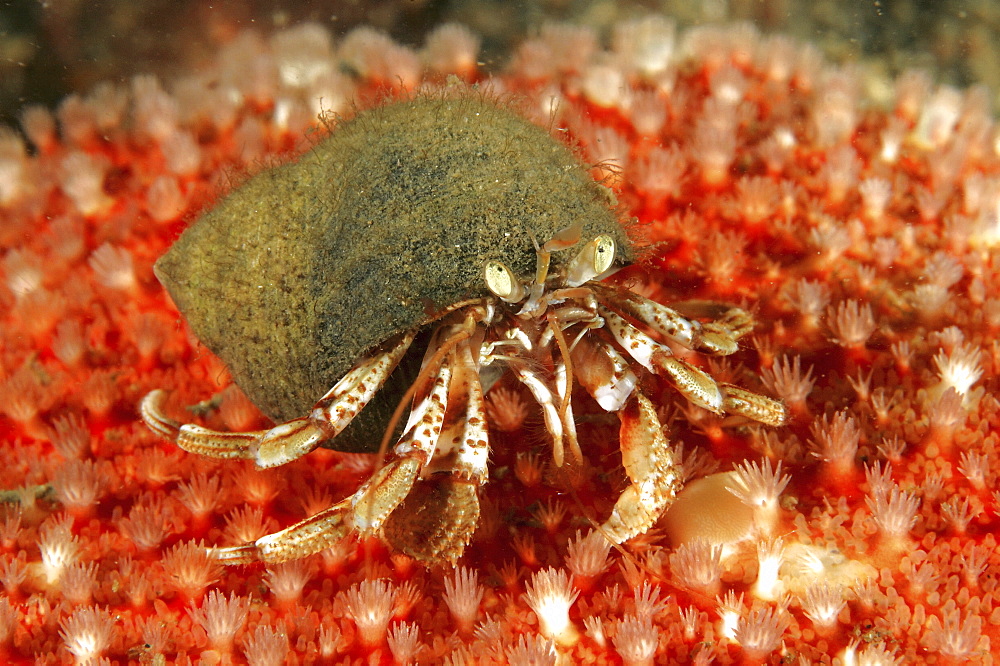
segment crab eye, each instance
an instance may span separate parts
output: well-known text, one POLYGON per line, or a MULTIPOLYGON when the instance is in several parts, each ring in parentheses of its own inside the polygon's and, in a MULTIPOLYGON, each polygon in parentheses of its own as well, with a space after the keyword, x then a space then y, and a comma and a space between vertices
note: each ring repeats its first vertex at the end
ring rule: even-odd
POLYGON ((616 245, 614 239, 607 235, 600 235, 590 241, 570 263, 567 272, 566 281, 569 286, 575 287, 593 279, 609 270, 614 262, 616 245))
POLYGON ((611 266, 615 257, 615 242, 610 236, 602 235, 593 240, 594 254, 593 263, 594 269, 597 275, 604 274, 611 266))
POLYGON ((502 300, 509 303, 515 303, 523 299, 526 293, 524 286, 507 266, 497 261, 488 261, 485 267, 484 275, 487 287, 494 294, 502 300))

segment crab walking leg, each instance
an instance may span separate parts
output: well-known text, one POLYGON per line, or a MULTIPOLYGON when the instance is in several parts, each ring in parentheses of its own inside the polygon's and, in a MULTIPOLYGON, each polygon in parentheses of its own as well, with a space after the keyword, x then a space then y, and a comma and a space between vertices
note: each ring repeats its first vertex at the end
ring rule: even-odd
POLYGON ((367 534, 378 529, 386 518, 406 497, 420 471, 433 454, 446 408, 450 369, 447 363, 442 363, 435 375, 429 391, 418 397, 419 401, 411 411, 404 432, 394 449, 395 459, 380 469, 350 497, 315 515, 278 532, 264 536, 254 542, 235 547, 212 549, 213 554, 225 564, 239 564, 257 561, 278 562, 304 557, 322 550, 356 530, 367 534))
POLYGON ((722 391, 713 379, 705 373, 673 357, 670 350, 630 324, 625 319, 603 306, 599 306, 599 310, 613 336, 632 358, 652 372, 657 374, 666 373, 685 397, 693 403, 717 414, 724 414, 724 396, 722 391))
MULTIPOLYGON (((264 430, 241 432, 224 432, 211 430, 194 424, 183 424, 166 416, 163 410, 166 391, 158 389, 147 394, 140 403, 140 414, 147 426, 152 430, 165 438, 173 441, 186 451, 216 458, 228 459, 253 457, 250 451, 253 446, 271 431, 264 430)), ((294 428, 304 419, 297 419, 284 425, 294 428)))
POLYGON ((674 357, 667 347, 656 342, 615 313, 602 307, 601 311, 611 332, 622 347, 638 362, 655 373, 668 376, 684 396, 691 402, 717 414, 735 414, 770 425, 779 426, 785 424, 788 418, 787 410, 781 402, 730 384, 719 384, 708 374, 674 357))
POLYGON ((782 402, 730 384, 721 384, 720 386, 724 392, 724 409, 729 413, 737 414, 771 426, 781 426, 787 424, 789 417, 788 409, 782 402))
POLYGON ((610 516, 602 526, 605 535, 616 543, 621 543, 647 531, 674 500, 681 487, 680 468, 675 453, 668 443, 651 402, 637 388, 619 415, 621 419, 620 439, 623 465, 631 483, 622 493, 615 505, 610 516))
POLYGON ((163 403, 167 393, 162 389, 157 389, 147 393, 140 403, 139 410, 141 417, 149 429, 167 439, 176 440, 180 426, 179 422, 166 416, 163 410, 163 403))
MULTIPOLYGON (((673 309, 629 291, 619 290, 608 297, 620 310, 646 324, 651 328, 669 339, 693 350, 719 355, 733 354, 738 348, 737 340, 752 330, 753 321, 749 314, 740 308, 729 307, 720 319, 704 323, 686 318, 677 311, 673 309)), ((603 293, 607 295, 610 291, 602 286, 603 293)))
MULTIPOLYGON (((653 329, 670 339, 686 347, 693 348, 698 335, 699 323, 685 318, 679 313, 668 307, 627 290, 618 290, 610 294, 604 293, 605 298, 599 308, 602 312, 602 317, 608 309, 603 302, 612 302, 615 306, 634 318, 644 322, 653 329)), ((607 288, 599 287, 602 291, 607 292, 607 288)))
POLYGON ((510 366, 516 376, 527 388, 542 409, 544 423, 553 441, 553 461, 557 467, 563 466, 564 458, 564 434, 563 423, 559 408, 555 403, 552 390, 547 385, 541 374, 522 362, 516 363, 511 362, 510 366))
POLYGON ((427 564, 454 563, 463 553, 477 526, 480 513, 478 488, 487 481, 489 448, 487 421, 478 365, 474 362, 470 344, 464 340, 455 350, 455 370, 449 404, 464 405, 465 409, 456 415, 456 421, 442 433, 433 459, 402 504, 384 522, 383 535, 394 547, 427 564))
POLYGON ((304 557, 324 549, 346 536, 354 529, 367 533, 378 529, 386 518, 408 494, 418 473, 433 453, 445 411, 450 370, 447 364, 442 364, 435 376, 430 391, 425 393, 411 412, 404 432, 393 451, 398 457, 377 471, 354 495, 315 515, 278 532, 264 536, 254 542, 237 547, 213 549, 214 555, 226 564, 238 564, 256 561, 277 562, 304 557))
MULTIPOLYGON (((743 309, 731 306, 720 318, 702 323, 702 333, 703 345, 710 350, 715 346, 726 344, 730 341, 735 342, 753 330, 753 317, 743 309)), ((713 353, 724 354, 730 352, 716 351, 713 353)))
POLYGON ((462 431, 458 441, 457 459, 453 470, 463 478, 474 479, 477 486, 486 482, 489 451, 489 440, 484 396, 479 376, 480 370, 473 357, 471 344, 464 342, 456 350, 457 363, 462 370, 463 388, 466 405, 465 416, 462 426, 462 431))
POLYGON ((269 429, 237 433, 215 431, 193 424, 180 424, 163 413, 162 404, 165 393, 161 390, 153 391, 144 398, 140 406, 140 412, 148 427, 165 437, 174 441, 184 450, 216 458, 252 458, 259 468, 273 467, 292 461, 313 450, 321 443, 338 435, 371 399, 382 386, 411 344, 415 334, 411 331, 389 350, 366 359, 346 374, 314 407, 310 416, 292 420, 269 429))
MULTIPOLYGON (((451 370, 450 353, 434 374, 430 389, 422 396, 414 396, 418 400, 410 413, 402 434, 393 449, 393 459, 373 475, 352 497, 353 517, 354 526, 362 533, 367 534, 378 530, 384 521, 409 493, 415 480, 423 468, 432 459, 443 425, 448 399, 451 370)), ((428 357, 434 350, 433 344, 428 350, 428 357)))
POLYGON ((237 547, 210 548, 209 552, 218 560, 227 565, 247 564, 259 561, 274 563, 303 558, 326 549, 347 536, 352 528, 349 518, 351 513, 351 497, 281 531, 266 535, 252 542, 237 547))

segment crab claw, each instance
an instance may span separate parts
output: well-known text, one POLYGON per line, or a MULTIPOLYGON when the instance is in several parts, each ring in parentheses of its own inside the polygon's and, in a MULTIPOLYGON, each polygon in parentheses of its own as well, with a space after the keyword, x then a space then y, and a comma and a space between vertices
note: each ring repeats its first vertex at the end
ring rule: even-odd
POLYGON ((409 494, 422 465, 419 461, 411 457, 396 459, 378 470, 354 495, 351 500, 353 508, 353 524, 359 532, 367 534, 376 531, 409 494))
POLYGON ((674 500, 681 486, 678 463, 674 452, 667 441, 652 403, 637 389, 619 414, 621 421, 620 439, 623 465, 631 483, 621 494, 603 528, 605 535, 615 543, 621 543, 648 530, 674 500))
POLYGON ((447 562, 453 564, 461 557, 478 524, 480 512, 476 483, 460 479, 450 474, 439 474, 417 482, 410 493, 402 503, 387 519, 384 526, 384 536, 394 547, 422 562, 447 562))

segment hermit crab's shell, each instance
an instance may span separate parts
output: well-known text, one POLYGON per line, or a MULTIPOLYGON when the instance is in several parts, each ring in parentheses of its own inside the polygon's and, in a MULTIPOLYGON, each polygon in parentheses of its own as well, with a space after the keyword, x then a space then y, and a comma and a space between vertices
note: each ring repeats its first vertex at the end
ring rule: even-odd
MULTIPOLYGON (((539 127, 483 96, 468 93, 458 96, 421 97, 364 111, 343 123, 296 162, 257 174, 199 219, 156 264, 156 273, 199 338, 229 366, 235 382, 262 411, 277 421, 303 416, 361 356, 397 334, 428 322, 443 309, 464 299, 488 295, 482 275, 486 261, 500 260, 525 279, 535 273, 536 257, 532 236, 541 243, 574 224, 583 225, 579 246, 553 254, 553 271, 577 253, 581 244, 602 233, 613 236, 625 261, 632 253, 603 186, 598 185, 571 151, 539 127)), ((379 434, 357 441, 357 428, 336 438, 335 448, 368 449, 378 444, 379 434)), ((368 418, 384 418, 384 405, 367 408, 368 418)))

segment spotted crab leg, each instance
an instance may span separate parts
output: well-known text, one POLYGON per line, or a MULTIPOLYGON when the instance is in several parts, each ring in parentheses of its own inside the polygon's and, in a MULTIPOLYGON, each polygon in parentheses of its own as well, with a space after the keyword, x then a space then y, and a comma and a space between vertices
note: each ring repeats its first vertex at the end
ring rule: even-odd
POLYGON ((461 341, 453 354, 453 373, 448 402, 450 418, 438 440, 434 456, 404 501, 385 521, 383 532, 385 537, 393 546, 426 563, 454 562, 462 555, 477 526, 480 513, 478 488, 487 481, 489 449, 487 421, 478 364, 474 360, 470 341, 461 341))
POLYGON ((152 430, 176 442, 183 450, 217 458, 245 458, 254 460, 258 468, 269 468, 290 462, 313 450, 323 442, 337 436, 372 398, 395 368, 413 341, 414 333, 408 333, 389 350, 369 357, 353 368, 321 399, 316 403, 310 415, 280 424, 270 429, 244 432, 225 432, 212 430, 193 424, 182 424, 166 416, 162 408, 165 393, 161 390, 152 391, 143 400, 140 406, 141 417, 152 430))
MULTIPOLYGON (((304 557, 325 549, 354 530, 366 535, 377 531, 389 515, 409 493, 419 472, 432 456, 445 414, 449 381, 451 372, 449 364, 445 361, 436 371, 428 388, 414 398, 415 402, 403 432, 393 450, 393 459, 380 469, 351 496, 335 505, 285 529, 240 546, 212 549, 213 554, 226 564, 240 564, 258 561, 275 563, 304 557)), ((428 357, 433 351, 433 345, 428 351, 428 357)))
MULTIPOLYGON (((417 395, 402 435, 393 448, 392 459, 349 498, 295 525, 242 546, 213 549, 215 556, 229 565, 256 561, 277 562, 304 557, 328 547, 354 530, 367 535, 381 530, 394 546, 420 560, 432 563, 458 560, 479 521, 478 487, 487 480, 488 442, 485 407, 476 364, 468 340, 461 340, 434 373, 429 388, 417 395), (457 401, 466 406, 445 428, 449 405, 457 401), (430 476, 425 479, 418 478, 423 472, 430 476), (434 473, 442 469, 448 474, 434 473)), ((431 357, 436 345, 432 344, 426 356, 431 357)))
POLYGON ((615 543, 621 543, 647 531, 674 500, 681 487, 680 467, 674 451, 667 441, 652 404, 637 388, 619 413, 621 421, 620 438, 623 465, 631 483, 618 498, 609 517, 602 526, 603 533, 615 543))
POLYGON ((353 527, 349 521, 351 497, 285 529, 262 537, 253 542, 234 547, 210 548, 209 552, 217 559, 227 565, 247 564, 259 561, 270 563, 278 563, 307 556, 322 551, 349 535, 353 527))
POLYGON ((615 312, 601 305, 598 309, 612 335, 633 359, 654 373, 667 376, 689 401, 717 414, 733 413, 770 425, 779 426, 787 422, 787 411, 782 402, 729 384, 715 382, 708 374, 673 356, 669 348, 657 342, 636 328, 615 312))
POLYGON ((611 294, 607 300, 614 303, 616 308, 642 322, 665 337, 693 350, 719 355, 733 354, 738 348, 737 340, 752 330, 753 320, 749 313, 737 307, 728 307, 718 319, 704 323, 689 319, 673 309, 627 290, 617 290, 612 292, 608 287, 597 287, 604 296, 611 294))
MULTIPOLYGON (((403 500, 410 491, 419 473, 432 460, 443 426, 447 407, 452 369, 450 353, 434 373, 429 389, 414 397, 414 406, 411 410, 402 434, 393 448, 391 459, 355 492, 352 502, 354 526, 364 535, 376 532, 388 516, 403 500)), ((432 343, 428 349, 426 358, 431 358, 437 345, 432 343)))

